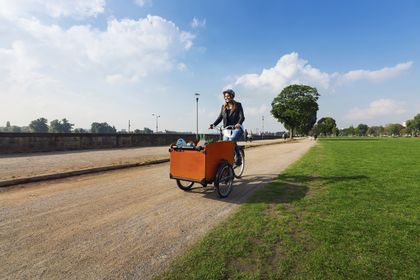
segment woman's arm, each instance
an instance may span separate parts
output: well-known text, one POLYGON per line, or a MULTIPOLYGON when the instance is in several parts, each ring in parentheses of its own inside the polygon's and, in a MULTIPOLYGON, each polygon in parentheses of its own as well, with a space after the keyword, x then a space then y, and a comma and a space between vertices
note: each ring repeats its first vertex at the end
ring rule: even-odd
POLYGON ((238 103, 239 107, 238 105, 238 113, 239 117, 238 124, 242 125, 242 123, 243 123, 245 119, 243 109, 241 103, 238 103))
POLYGON ((213 125, 216 126, 222 121, 223 117, 222 113, 223 113, 224 108, 223 104, 219 115, 215 122, 214 121, 213 125))

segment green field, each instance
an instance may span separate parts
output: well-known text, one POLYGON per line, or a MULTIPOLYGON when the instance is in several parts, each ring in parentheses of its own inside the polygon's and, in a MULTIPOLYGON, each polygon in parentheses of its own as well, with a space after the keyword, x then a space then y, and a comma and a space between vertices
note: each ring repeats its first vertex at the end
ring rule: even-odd
POLYGON ((162 276, 163 279, 420 279, 420 139, 394 139, 350 138, 346 139, 321 139, 318 144, 298 162, 292 166, 274 182, 260 191, 225 222, 214 229, 185 255, 174 262, 169 272, 162 276))

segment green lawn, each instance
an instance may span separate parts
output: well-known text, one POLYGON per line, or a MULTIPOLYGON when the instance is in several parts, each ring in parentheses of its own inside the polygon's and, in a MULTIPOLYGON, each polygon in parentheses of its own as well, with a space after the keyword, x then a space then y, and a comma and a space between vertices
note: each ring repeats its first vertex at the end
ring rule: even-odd
POLYGON ((169 272, 163 275, 162 279, 420 279, 420 139, 394 139, 350 138, 346 139, 321 139, 318 145, 271 184, 257 193, 224 223, 214 229, 185 255, 174 262, 169 272))

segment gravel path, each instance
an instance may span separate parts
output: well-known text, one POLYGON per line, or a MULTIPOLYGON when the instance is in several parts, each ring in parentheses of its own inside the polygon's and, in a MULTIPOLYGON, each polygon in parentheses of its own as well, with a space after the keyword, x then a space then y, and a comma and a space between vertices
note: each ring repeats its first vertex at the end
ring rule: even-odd
MULTIPOLYGON (((105 150, 82 151, 26 154, 6 155, 0 155, 0 182, 7 180, 25 178, 33 176, 54 174, 58 173, 99 167, 125 164, 149 162, 149 161, 167 159, 168 157, 168 146, 163 146, 159 147, 149 147, 105 150)), ((264 140, 250 143, 238 142, 244 145, 263 145, 273 143, 285 142, 282 140, 264 140)))
POLYGON ((315 142, 306 140, 288 144, 264 146, 246 150, 246 168, 243 179, 236 181, 232 194, 226 199, 219 199, 211 187, 204 188, 198 187, 189 192, 184 192, 177 188, 174 180, 169 180, 169 163, 133 168, 26 185, 21 187, 6 188, 0 189, 0 279, 150 279, 166 269, 173 257, 180 255, 211 228, 222 221, 257 189, 272 181, 279 173, 305 153, 315 142))

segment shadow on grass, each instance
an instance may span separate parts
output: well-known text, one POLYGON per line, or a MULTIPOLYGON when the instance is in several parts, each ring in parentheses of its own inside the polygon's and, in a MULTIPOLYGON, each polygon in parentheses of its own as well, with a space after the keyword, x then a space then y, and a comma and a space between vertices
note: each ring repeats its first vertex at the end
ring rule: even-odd
POLYGON ((279 175, 278 179, 287 183, 306 183, 304 184, 315 182, 320 182, 323 184, 337 183, 338 182, 353 180, 368 179, 369 177, 364 175, 346 176, 314 176, 294 175, 279 175))
POLYGON ((315 176, 293 175, 280 175, 276 180, 272 182, 260 192, 259 192, 251 199, 250 203, 258 203, 262 202, 267 203, 289 203, 300 200, 306 196, 309 190, 309 186, 315 184, 325 185, 340 182, 354 180, 368 179, 369 177, 363 175, 353 176, 315 176))
POLYGON ((363 137, 345 138, 329 138, 319 137, 318 139, 322 141, 378 141, 382 139, 383 138, 379 138, 363 137))
POLYGON ((246 175, 240 179, 235 179, 232 193, 226 198, 222 199, 218 197, 212 184, 204 188, 196 183, 193 188, 185 194, 192 195, 201 195, 203 198, 219 200, 228 203, 242 204, 243 203, 257 203, 261 202, 272 203, 288 203, 299 200, 305 197, 309 190, 309 186, 315 183, 323 185, 344 181, 355 180, 368 179, 368 176, 314 176, 294 175, 260 174, 246 175), (255 196, 248 200, 256 191, 262 189, 255 196))

